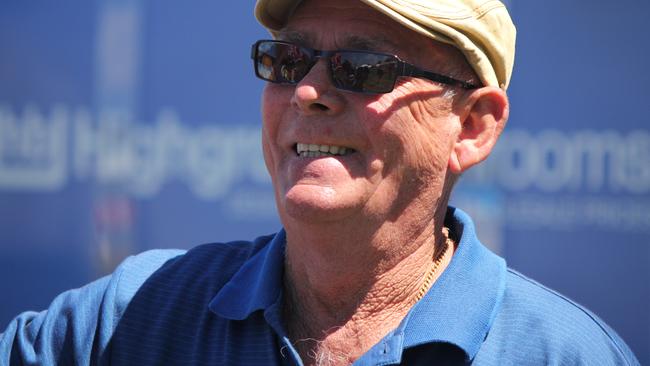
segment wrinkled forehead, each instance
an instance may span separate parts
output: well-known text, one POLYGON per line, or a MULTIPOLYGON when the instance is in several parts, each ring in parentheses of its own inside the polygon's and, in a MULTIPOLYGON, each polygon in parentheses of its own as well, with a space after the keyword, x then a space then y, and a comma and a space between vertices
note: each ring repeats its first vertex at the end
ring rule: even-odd
POLYGON ((463 78, 472 79, 474 75, 463 54, 453 46, 432 39, 410 29, 386 15, 360 1, 340 0, 307 0, 300 3, 288 19, 284 27, 272 33, 275 38, 313 48, 325 50, 343 49, 372 51, 393 54, 411 63, 463 78))
MULTIPOLYGON (((342 48, 349 49, 373 51, 386 49, 390 49, 396 51, 400 50, 400 44, 382 34, 373 34, 360 32, 354 33, 346 33, 339 37, 337 42, 342 48)), ((318 32, 310 30, 297 30, 293 28, 285 28, 276 34, 276 39, 287 41, 303 45, 313 45, 321 43, 318 32)))
POLYGON ((338 0, 307 0, 300 3, 281 30, 273 32, 274 38, 320 49, 351 49, 383 52, 397 55, 410 60, 424 56, 431 58, 434 54, 440 58, 450 53, 457 53, 464 62, 464 58, 454 47, 433 40, 409 29, 382 13, 360 1, 338 0))

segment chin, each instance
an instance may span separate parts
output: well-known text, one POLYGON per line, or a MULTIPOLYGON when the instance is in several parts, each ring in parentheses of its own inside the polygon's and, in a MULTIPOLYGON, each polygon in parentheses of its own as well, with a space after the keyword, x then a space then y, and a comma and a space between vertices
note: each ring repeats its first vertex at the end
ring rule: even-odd
POLYGON ((310 186, 304 186, 302 185, 293 187, 280 197, 277 203, 280 214, 283 220, 288 219, 295 222, 316 223, 334 222, 345 219, 352 215, 359 207, 357 200, 347 197, 334 189, 330 187, 310 186))

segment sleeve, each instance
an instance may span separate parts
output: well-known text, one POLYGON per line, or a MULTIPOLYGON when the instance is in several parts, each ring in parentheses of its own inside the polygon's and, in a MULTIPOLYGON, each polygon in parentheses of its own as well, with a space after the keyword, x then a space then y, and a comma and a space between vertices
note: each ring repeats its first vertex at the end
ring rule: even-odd
POLYGON ((484 344, 491 352, 489 364, 510 365, 546 365, 579 366, 606 365, 637 366, 639 362, 620 336, 601 319, 592 312, 563 295, 551 290, 515 271, 509 270, 507 288, 499 312, 484 344), (512 361, 504 362, 493 357, 505 357, 512 361))
POLYGON ((580 349, 565 358, 564 365, 583 365, 587 366, 596 365, 615 365, 640 366, 639 362, 630 348, 616 332, 593 313, 585 310, 593 320, 596 327, 589 336, 585 335, 573 339, 573 341, 581 345, 580 349))
POLYGON ((182 251, 158 250, 144 253, 127 259, 117 268, 113 274, 98 280, 78 289, 67 291, 56 297, 47 310, 40 312, 24 312, 11 321, 5 331, 0 334, 0 366, 11 365, 99 365, 107 364, 107 352, 112 334, 128 304, 144 281, 167 261, 183 253, 182 251))

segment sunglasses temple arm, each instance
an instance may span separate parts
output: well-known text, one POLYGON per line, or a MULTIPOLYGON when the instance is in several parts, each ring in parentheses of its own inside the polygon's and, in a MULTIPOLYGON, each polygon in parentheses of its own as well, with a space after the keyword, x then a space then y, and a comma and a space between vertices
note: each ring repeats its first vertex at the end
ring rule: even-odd
POLYGON ((425 78, 429 80, 449 85, 455 86, 459 86, 465 89, 474 89, 478 87, 476 85, 452 78, 451 77, 436 73, 422 70, 412 65, 403 62, 404 67, 403 71, 403 75, 406 76, 425 78))

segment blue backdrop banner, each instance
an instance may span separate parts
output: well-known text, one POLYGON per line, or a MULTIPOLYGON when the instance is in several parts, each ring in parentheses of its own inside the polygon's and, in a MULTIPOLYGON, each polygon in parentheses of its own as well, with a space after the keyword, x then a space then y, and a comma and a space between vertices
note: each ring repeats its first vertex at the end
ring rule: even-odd
MULTIPOLYGON (((21 311, 44 309, 57 293, 83 284, 111 271, 126 255, 153 248, 186 248, 206 242, 248 239, 279 230, 270 183, 261 155, 259 99, 263 83, 254 77, 249 57, 250 45, 257 39, 270 37, 253 19, 253 2, 106 0, 19 1, 7 0, 0 3, 0 294, 0 328, 21 311)), ((451 201, 475 217, 479 236, 511 266, 587 306, 616 329, 636 353, 642 364, 650 364, 650 122, 647 62, 650 52, 645 24, 650 17, 650 3, 636 0, 606 1, 511 1, 507 2, 518 29, 517 57, 510 91, 512 114, 506 131, 491 158, 464 176, 451 201)))

